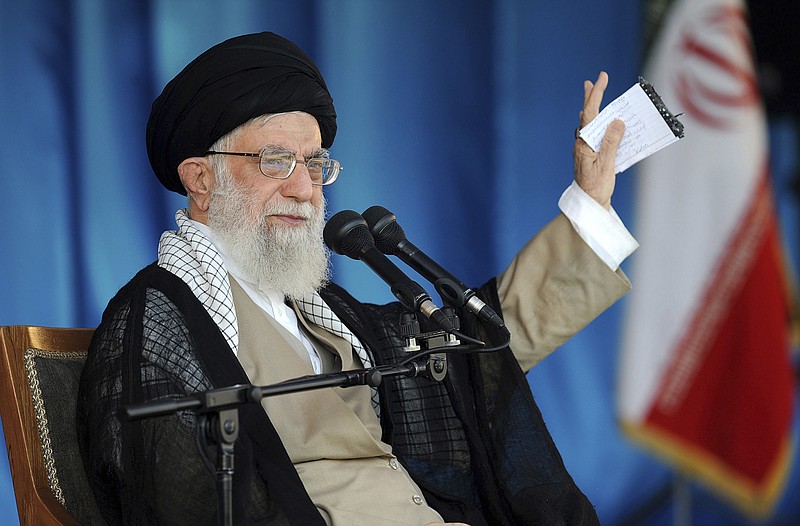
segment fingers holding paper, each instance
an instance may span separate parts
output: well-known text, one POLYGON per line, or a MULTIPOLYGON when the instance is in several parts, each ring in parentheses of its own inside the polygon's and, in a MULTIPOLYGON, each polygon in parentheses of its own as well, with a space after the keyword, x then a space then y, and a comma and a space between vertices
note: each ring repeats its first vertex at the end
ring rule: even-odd
POLYGON ((583 107, 581 114, 580 127, 585 126, 599 114, 600 107, 604 93, 609 81, 607 73, 601 70, 594 84, 589 80, 584 80, 584 96, 583 107))
MULTIPOLYGON (((617 119, 608 126, 599 149, 596 153, 584 140, 577 138, 575 143, 574 158, 575 180, 582 189, 599 203, 607 209, 611 207, 611 197, 613 193, 616 179, 615 172, 615 161, 618 148, 624 134, 625 126, 621 120, 617 119)), ((584 81, 584 104, 580 116, 580 128, 584 127, 598 115, 605 90, 608 84, 608 76, 606 72, 600 72, 597 79, 594 83, 588 80, 584 81)))

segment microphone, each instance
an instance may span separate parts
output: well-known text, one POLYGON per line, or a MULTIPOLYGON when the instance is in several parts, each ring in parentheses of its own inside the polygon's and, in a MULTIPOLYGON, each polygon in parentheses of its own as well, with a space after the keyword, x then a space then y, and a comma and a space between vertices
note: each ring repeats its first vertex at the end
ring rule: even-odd
POLYGON ((324 228, 323 238, 327 246, 336 253, 364 262, 389 285, 394 296, 409 310, 413 312, 419 311, 434 322, 444 331, 452 333, 456 330, 452 322, 433 302, 425 290, 421 286, 406 275, 377 248, 364 218, 353 210, 345 210, 337 213, 329 219, 324 228))
POLYGON ((373 206, 363 212, 363 217, 367 224, 377 246, 383 253, 397 256, 415 270, 432 283, 445 302, 455 306, 464 306, 480 318, 498 328, 505 329, 504 321, 494 310, 477 297, 476 293, 438 264, 407 239, 403 230, 397 222, 395 214, 380 206, 373 206))

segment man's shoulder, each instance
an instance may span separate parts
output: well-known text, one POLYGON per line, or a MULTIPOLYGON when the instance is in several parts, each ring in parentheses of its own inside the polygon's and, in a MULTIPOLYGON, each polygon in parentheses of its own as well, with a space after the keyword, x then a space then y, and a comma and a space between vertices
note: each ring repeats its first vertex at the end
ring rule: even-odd
POLYGON ((143 305, 152 300, 154 296, 169 298, 170 302, 183 304, 196 300, 192 292, 182 279, 153 262, 140 270, 119 290, 109 302, 103 315, 104 319, 122 310, 128 310, 135 304, 143 305))
POLYGON ((366 303, 356 298, 341 286, 333 282, 329 282, 319 291, 322 297, 335 312, 338 308, 347 310, 362 316, 368 313, 373 313, 374 316, 387 311, 394 312, 398 309, 403 309, 399 302, 392 302, 382 305, 370 303, 366 303))
POLYGON ((403 306, 397 301, 381 305, 363 302, 356 298, 340 286, 334 283, 328 283, 319 293, 333 311, 361 340, 375 349, 375 337, 385 336, 387 328, 397 327, 400 314, 403 310, 403 306))
POLYGON ((165 290, 174 289, 181 289, 185 284, 180 278, 171 272, 159 266, 156 261, 139 270, 118 292, 116 296, 128 296, 149 289, 165 290))
POLYGON ((320 290, 320 294, 324 299, 331 298, 340 298, 344 300, 356 301, 344 288, 337 284, 333 282, 327 282, 324 287, 320 290))

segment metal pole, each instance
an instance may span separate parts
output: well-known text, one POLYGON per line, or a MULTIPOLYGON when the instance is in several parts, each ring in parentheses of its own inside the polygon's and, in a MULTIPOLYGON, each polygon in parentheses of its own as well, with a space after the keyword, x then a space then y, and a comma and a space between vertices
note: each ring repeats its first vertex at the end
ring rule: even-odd
POLYGON ((673 482, 673 510, 674 518, 673 522, 674 526, 692 526, 692 508, 691 479, 686 474, 680 471, 676 471, 673 482))

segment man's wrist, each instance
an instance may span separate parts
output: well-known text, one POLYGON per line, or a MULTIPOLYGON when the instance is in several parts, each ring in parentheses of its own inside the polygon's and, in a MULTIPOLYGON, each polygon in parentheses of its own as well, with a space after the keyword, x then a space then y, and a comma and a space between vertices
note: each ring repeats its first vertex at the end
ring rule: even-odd
POLYGON ((574 180, 560 198, 558 204, 560 209, 570 221, 573 227, 581 237, 612 270, 616 270, 623 261, 638 248, 639 244, 627 229, 613 208, 606 209, 585 192, 574 180))

